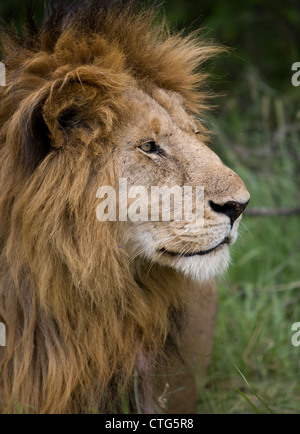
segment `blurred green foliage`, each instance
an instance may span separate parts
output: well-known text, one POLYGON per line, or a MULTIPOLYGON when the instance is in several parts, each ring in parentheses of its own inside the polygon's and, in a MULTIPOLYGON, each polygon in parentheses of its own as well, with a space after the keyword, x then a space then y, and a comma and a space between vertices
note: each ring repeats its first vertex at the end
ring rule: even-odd
POLYGON ((204 25, 216 40, 235 50, 235 56, 223 60, 221 65, 224 73, 227 72, 232 85, 235 85, 235 80, 243 81, 245 69, 254 64, 262 79, 267 82, 269 86, 282 89, 290 85, 290 74, 291 64, 300 59, 300 2, 296 0, 274 0, 270 2, 263 0, 246 0, 239 2, 232 0, 223 1, 219 0, 168 0, 166 4, 166 11, 172 22, 176 23, 180 28, 190 24, 194 28, 204 25))

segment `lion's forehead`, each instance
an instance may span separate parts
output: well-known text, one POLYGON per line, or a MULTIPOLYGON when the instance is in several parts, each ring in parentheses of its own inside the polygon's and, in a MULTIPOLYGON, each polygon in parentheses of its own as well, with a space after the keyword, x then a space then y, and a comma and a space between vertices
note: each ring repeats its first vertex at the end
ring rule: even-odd
POLYGON ((131 114, 135 122, 139 119, 140 123, 145 124, 153 129, 156 134, 163 134, 168 132, 168 129, 172 129, 172 125, 176 125, 182 130, 190 132, 197 130, 197 122, 185 109, 182 97, 177 93, 158 88, 149 89, 147 92, 136 87, 131 87, 125 91, 125 97, 128 103, 128 110, 131 114), (140 115, 142 111, 143 116, 140 115))

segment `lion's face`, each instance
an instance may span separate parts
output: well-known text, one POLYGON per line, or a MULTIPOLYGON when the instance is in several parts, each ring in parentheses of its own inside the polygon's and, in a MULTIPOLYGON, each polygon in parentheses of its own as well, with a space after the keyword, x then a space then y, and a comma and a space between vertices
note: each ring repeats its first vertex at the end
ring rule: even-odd
MULTIPOLYGON (((180 97, 174 93, 157 89, 153 91, 151 97, 140 90, 131 89, 126 95, 130 120, 119 135, 115 157, 119 166, 120 177, 127 179, 128 187, 145 186, 148 194, 145 198, 139 189, 135 190, 140 201, 137 213, 148 207, 148 221, 144 218, 125 222, 125 244, 131 258, 138 257, 172 267, 199 280, 206 280, 224 271, 229 264, 229 248, 237 239, 238 227, 241 215, 249 200, 249 194, 243 182, 237 174, 223 164, 219 157, 201 142, 201 127, 184 109, 180 97), (164 186, 182 188, 182 192, 186 186, 200 187, 204 188, 203 219, 187 219, 182 213, 182 220, 175 219, 175 209, 172 201, 169 221, 162 221, 162 201, 159 202, 159 221, 151 221, 151 205, 156 206, 151 201, 151 188, 154 186, 160 187, 164 186)), ((133 195, 128 201, 128 206, 133 203, 133 195)), ((192 208, 195 212, 195 196, 192 208)))

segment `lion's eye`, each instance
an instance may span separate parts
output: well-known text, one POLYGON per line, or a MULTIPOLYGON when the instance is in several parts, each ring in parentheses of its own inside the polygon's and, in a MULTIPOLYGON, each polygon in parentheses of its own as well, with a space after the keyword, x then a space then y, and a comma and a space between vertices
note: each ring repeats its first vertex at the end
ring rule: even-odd
POLYGON ((167 155, 165 151, 153 140, 149 140, 145 139, 145 141, 140 144, 139 147, 144 153, 150 154, 154 154, 158 156, 164 157, 167 155))
POLYGON ((158 147, 154 141, 148 141, 150 142, 143 143, 139 146, 141 150, 147 153, 152 153, 157 151, 158 147))

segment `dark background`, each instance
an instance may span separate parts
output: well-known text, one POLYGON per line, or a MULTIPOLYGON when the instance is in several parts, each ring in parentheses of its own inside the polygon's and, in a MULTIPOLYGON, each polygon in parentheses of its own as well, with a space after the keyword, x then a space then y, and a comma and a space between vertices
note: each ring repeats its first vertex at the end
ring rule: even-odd
MULTIPOLYGON (((256 65, 263 80, 267 81, 269 85, 281 89, 290 84, 286 78, 286 72, 290 67, 291 60, 299 58, 300 40, 300 0, 244 0, 240 2, 232 0, 223 1, 219 0, 165 0, 164 9, 171 25, 179 29, 186 28, 192 29, 204 26, 210 35, 227 46, 235 49, 236 58, 222 59, 221 66, 223 73, 228 74, 228 80, 242 80, 244 71, 250 64, 256 65)), ((1 0, 0 11, 2 18, 6 21, 15 20, 19 28, 23 17, 26 1, 18 0, 1 0)), ((35 15, 38 22, 42 19, 44 0, 35 0, 35 15)))

